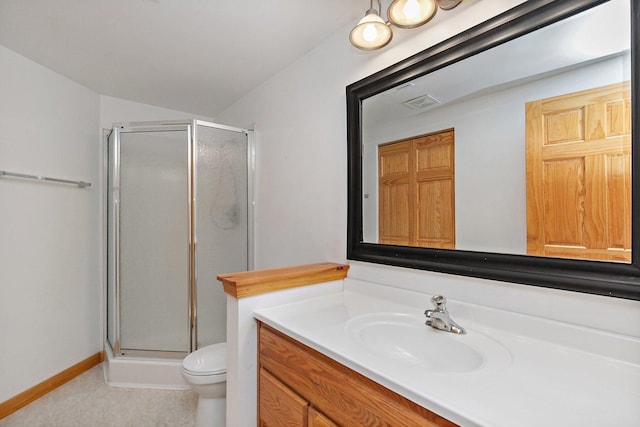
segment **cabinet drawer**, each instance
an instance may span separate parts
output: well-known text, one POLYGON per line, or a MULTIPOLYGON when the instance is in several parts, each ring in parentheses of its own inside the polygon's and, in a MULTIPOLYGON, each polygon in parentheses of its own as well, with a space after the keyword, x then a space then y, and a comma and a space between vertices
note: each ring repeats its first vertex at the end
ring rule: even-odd
POLYGON ((260 365, 280 381, 300 395, 306 401, 340 425, 349 426, 363 425, 370 426, 395 426, 450 427, 456 425, 435 414, 310 348, 263 324, 259 325, 259 345, 260 365))

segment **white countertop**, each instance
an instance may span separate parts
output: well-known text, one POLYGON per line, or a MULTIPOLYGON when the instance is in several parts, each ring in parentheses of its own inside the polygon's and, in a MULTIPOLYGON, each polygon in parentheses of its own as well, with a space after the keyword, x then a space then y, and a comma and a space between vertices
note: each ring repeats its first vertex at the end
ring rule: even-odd
MULTIPOLYGON (((582 427, 595 426, 640 427, 640 338, 620 335, 450 300, 447 306, 453 320, 468 330, 467 335, 456 335, 436 330, 424 325, 424 310, 431 307, 429 295, 374 284, 350 282, 342 293, 318 297, 256 311, 254 317, 434 412, 462 426, 512 427, 543 426, 582 427), (378 316, 397 316, 404 322, 421 322, 416 328, 421 338, 437 346, 440 340, 471 345, 480 350, 483 359, 472 369, 465 369, 463 357, 459 370, 456 357, 446 358, 442 363, 425 367, 408 358, 395 360, 389 354, 394 352, 394 348, 367 348, 354 332, 360 321, 378 316)), ((376 333, 374 328, 367 333, 376 333)))

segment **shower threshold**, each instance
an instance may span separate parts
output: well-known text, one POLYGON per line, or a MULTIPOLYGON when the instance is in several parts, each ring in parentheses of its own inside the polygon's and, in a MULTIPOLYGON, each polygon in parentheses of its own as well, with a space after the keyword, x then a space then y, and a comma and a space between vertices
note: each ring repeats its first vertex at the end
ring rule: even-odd
POLYGON ((186 353, 176 352, 159 352, 162 353, 170 353, 173 358, 159 358, 157 352, 143 351, 136 351, 134 355, 130 353, 124 356, 114 357, 110 344, 105 342, 105 359, 103 365, 105 381, 110 386, 117 387, 186 390, 191 389, 184 379, 181 372, 182 360, 186 353), (154 353, 153 357, 148 355, 154 353))

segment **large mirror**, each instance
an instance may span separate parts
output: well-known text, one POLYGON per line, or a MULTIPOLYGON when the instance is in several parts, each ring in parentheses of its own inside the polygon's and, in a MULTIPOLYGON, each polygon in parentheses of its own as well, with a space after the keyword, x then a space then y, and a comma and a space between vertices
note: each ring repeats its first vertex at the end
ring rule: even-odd
POLYGON ((572 0, 558 2, 530 1, 419 54, 347 87, 349 166, 348 258, 359 260, 636 299, 640 299, 639 259, 632 249, 639 233, 632 228, 632 219, 637 217, 638 188, 631 185, 633 176, 640 175, 630 149, 635 145, 632 127, 638 121, 634 102, 637 92, 633 80, 636 59, 632 47, 638 38, 630 0, 592 1, 572 0))

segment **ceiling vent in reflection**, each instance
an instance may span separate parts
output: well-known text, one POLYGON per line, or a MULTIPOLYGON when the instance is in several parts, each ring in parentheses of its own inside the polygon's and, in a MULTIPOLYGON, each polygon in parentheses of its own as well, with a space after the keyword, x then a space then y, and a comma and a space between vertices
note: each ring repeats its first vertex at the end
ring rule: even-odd
POLYGON ((427 94, 402 102, 402 104, 408 108, 415 110, 421 110, 433 105, 440 104, 441 101, 429 94, 427 94))

